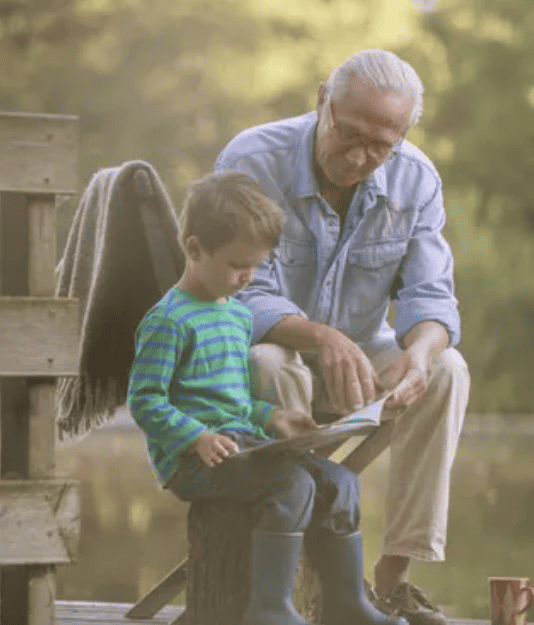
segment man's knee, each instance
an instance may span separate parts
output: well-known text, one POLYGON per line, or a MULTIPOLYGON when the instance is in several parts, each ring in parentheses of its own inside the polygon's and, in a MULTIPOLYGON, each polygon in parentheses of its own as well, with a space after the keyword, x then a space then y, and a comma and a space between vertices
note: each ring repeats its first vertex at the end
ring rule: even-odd
POLYGON ((286 348, 282 346, 271 343, 260 343, 251 347, 249 353, 249 366, 251 371, 261 371, 262 375, 274 375, 282 369, 295 367, 303 364, 299 353, 294 350, 286 348))
POLYGON ((466 393, 468 393, 470 381, 468 367, 462 355, 455 348, 449 348, 442 351, 436 358, 431 367, 431 376, 440 382, 440 386, 450 387, 454 385, 458 390, 462 389, 466 393))
POLYGON ((252 392, 253 396, 270 402, 289 410, 298 410, 306 414, 311 414, 312 382, 312 373, 304 363, 299 352, 272 343, 261 343, 252 347, 249 353, 249 367, 252 392))

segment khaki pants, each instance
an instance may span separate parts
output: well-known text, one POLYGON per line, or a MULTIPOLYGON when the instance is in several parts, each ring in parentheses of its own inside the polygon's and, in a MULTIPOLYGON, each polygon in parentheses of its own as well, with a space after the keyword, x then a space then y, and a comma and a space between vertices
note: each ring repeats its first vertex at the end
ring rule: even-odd
MULTIPOLYGON (((388 487, 386 501, 386 521, 382 552, 386 555, 397 555, 429 561, 443 561, 446 538, 451 467, 456 453, 468 398, 469 376, 466 363, 458 351, 450 348, 443 351, 431 365, 426 396, 422 403, 393 414, 384 411, 383 419, 395 417, 395 425, 392 433, 388 487)), ((253 395, 289 410, 299 410, 311 416, 313 395, 313 374, 303 361, 299 353, 273 344, 264 343, 254 346, 249 353, 253 395)), ((401 352, 395 341, 365 350, 376 371, 380 374, 401 352)))

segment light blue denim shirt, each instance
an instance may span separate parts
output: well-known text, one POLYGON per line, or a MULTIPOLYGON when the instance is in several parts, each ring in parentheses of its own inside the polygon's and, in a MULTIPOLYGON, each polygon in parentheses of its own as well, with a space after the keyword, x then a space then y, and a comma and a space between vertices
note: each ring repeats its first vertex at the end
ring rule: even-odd
POLYGON ((286 315, 299 314, 339 329, 357 343, 377 343, 395 336, 399 342, 412 327, 424 321, 436 320, 447 329, 451 346, 458 342, 460 324, 453 283, 453 265, 451 251, 441 232, 445 219, 440 178, 433 164, 420 150, 405 140, 397 153, 375 170, 369 180, 360 185, 352 200, 343 227, 337 214, 321 196, 313 173, 312 162, 316 113, 266 124, 243 131, 224 148, 214 165, 216 170, 238 170, 246 173, 260 183, 265 193, 280 204, 286 213, 287 221, 279 245, 259 267, 252 283, 236 296, 252 310, 254 322, 253 342, 257 342, 286 315), (396 309, 394 334, 386 319, 390 300, 396 309))

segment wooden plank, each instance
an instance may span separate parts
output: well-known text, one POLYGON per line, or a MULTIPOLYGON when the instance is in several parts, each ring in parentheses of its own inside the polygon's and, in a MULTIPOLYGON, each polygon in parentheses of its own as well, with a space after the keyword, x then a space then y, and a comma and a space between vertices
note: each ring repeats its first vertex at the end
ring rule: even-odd
POLYGON ((153 617, 159 610, 177 596, 185 586, 187 579, 187 566, 188 558, 186 558, 164 578, 160 581, 125 614, 126 618, 131 619, 145 619, 153 617))
POLYGON ((55 421, 56 411, 56 389, 55 380, 51 378, 44 380, 38 378, 33 381, 40 383, 28 383, 29 414, 28 427, 28 475, 35 479, 44 479, 55 476, 55 461, 56 431, 55 421), (48 424, 45 430, 44 423, 48 424))
POLYGON ((29 228, 28 271, 29 294, 35 297, 53 295, 55 291, 55 278, 57 238, 57 210, 55 204, 55 199, 53 195, 46 196, 30 196, 28 203, 29 228))
MULTIPOLYGON (((28 200, 28 281, 29 295, 33 297, 54 295, 55 290, 55 269, 57 262, 57 209, 54 195, 41 196, 29 195, 28 200)), ((35 479, 52 478, 55 474, 55 451, 56 435, 54 386, 49 379, 29 381, 28 442, 28 469, 29 477, 35 479)), ((43 566, 33 566, 28 568, 28 625, 55 625, 56 568, 49 561, 43 566)), ((80 509, 78 492, 74 495, 67 499, 67 505, 54 504, 54 510, 62 517, 58 525, 61 537, 67 540, 70 532, 72 545, 65 544, 70 558, 78 543, 80 509), (65 519, 65 511, 74 513, 74 523, 65 519)), ((78 353, 75 348, 72 353, 78 353)))
MULTIPOLYGON (((124 618, 124 614, 129 610, 132 604, 76 601, 58 601, 56 605, 57 611, 57 625, 110 625, 117 625, 117 623, 133 625, 168 625, 172 619, 179 618, 185 611, 183 606, 166 606, 154 619, 129 621, 124 618)), ((448 625, 490 625, 490 619, 447 618, 448 625)))
POLYGON ((67 298, 0 297, 0 335, 2 339, 2 348, 0 352, 0 376, 76 376, 78 371, 78 327, 79 321, 78 300, 67 298))
POLYGON ((79 139, 78 118, 74 116, 7 113, 0 113, 0 190, 28 193, 39 193, 68 194, 77 192, 78 174, 78 153, 79 139))
POLYGON ((57 625, 116 625, 120 623, 124 625, 168 625, 185 612, 184 606, 166 606, 154 617, 150 619, 128 619, 124 616, 132 606, 130 604, 74 601, 57 601, 56 605, 57 625))
POLYGON ((76 559, 80 527, 80 506, 79 483, 72 480, 0 480, 0 565, 71 563, 76 559))

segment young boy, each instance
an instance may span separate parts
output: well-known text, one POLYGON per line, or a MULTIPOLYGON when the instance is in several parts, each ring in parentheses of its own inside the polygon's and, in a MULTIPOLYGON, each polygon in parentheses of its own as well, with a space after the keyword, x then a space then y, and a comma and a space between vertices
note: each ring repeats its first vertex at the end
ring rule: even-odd
POLYGON ((312 419, 299 413, 286 411, 251 397, 248 364, 252 318, 248 308, 230 296, 250 282, 256 267, 278 243, 284 221, 281 209, 261 192, 259 185, 243 173, 229 172, 208 175, 192 184, 181 212, 181 243, 186 256, 186 268, 178 284, 147 312, 136 333, 136 356, 131 370, 128 402, 133 417, 146 434, 151 462, 161 483, 183 500, 223 497, 251 503, 254 525, 252 548, 250 599, 244 618, 243 625, 306 625, 306 621, 293 609, 292 589, 305 531, 323 583, 325 625, 405 625, 406 621, 379 613, 364 596, 363 561, 359 519, 359 489, 357 476, 343 467, 309 452, 293 460, 250 454, 234 455, 240 450, 258 446, 270 440, 266 435, 288 437, 316 428, 312 419))

